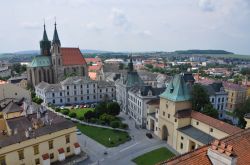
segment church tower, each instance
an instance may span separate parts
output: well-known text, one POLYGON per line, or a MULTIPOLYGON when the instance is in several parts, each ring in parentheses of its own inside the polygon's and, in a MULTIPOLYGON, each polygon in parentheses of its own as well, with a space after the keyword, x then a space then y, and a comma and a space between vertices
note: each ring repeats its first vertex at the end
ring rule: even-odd
POLYGON ((51 51, 52 57, 52 62, 54 74, 54 81, 55 83, 60 81, 59 78, 63 76, 63 71, 62 60, 61 51, 60 53, 61 44, 59 39, 57 30, 56 26, 56 22, 55 24, 55 26, 54 33, 52 43, 51 51))
POLYGON ((44 23, 44 28, 43 37, 41 41, 40 42, 40 54, 42 55, 49 56, 51 55, 50 51, 51 47, 51 41, 49 41, 47 35, 45 25, 44 23))

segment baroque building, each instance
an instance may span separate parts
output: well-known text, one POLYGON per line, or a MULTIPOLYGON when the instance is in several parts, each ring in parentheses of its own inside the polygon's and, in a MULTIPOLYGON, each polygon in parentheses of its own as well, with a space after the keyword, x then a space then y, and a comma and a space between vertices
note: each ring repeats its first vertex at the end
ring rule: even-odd
POLYGON ((88 71, 87 64, 79 48, 73 48, 61 47, 61 43, 57 32, 56 23, 55 24, 54 34, 52 42, 49 40, 46 32, 45 25, 44 26, 43 38, 40 42, 40 55, 36 56, 28 67, 27 69, 28 77, 28 82, 33 88, 38 84, 43 81, 49 83, 57 83, 65 79, 66 77, 74 75, 77 76, 88 76, 88 71))

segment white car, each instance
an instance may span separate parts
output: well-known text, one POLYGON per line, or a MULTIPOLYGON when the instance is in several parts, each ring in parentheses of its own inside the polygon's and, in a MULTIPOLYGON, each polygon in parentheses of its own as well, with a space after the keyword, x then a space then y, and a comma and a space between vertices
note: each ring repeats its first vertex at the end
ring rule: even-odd
POLYGON ((81 135, 82 134, 80 130, 78 128, 76 132, 77 135, 81 135))
POLYGON ((81 106, 77 105, 76 104, 75 109, 77 109, 81 106))
POLYGON ((63 106, 61 106, 60 109, 65 109, 65 107, 63 106))

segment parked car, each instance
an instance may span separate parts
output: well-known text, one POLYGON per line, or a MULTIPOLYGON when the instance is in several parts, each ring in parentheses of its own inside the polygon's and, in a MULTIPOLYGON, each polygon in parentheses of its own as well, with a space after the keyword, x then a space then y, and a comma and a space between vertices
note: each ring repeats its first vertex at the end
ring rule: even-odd
POLYGON ((146 133, 146 135, 149 139, 153 138, 152 134, 150 133, 146 133))
POLYGON ((82 134, 80 130, 78 128, 76 132, 77 135, 81 135, 82 134))
POLYGON ((76 110, 77 109, 81 107, 78 105, 75 106, 76 110))
POLYGON ((60 109, 65 109, 65 106, 61 106, 60 109))

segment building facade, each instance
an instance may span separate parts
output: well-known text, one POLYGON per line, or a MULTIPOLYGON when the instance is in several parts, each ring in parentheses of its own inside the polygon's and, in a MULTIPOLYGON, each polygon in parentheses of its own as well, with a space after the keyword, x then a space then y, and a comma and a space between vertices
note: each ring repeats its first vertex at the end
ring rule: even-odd
POLYGON ((158 127, 157 136, 164 140, 178 152, 182 154, 195 149, 206 144, 209 144, 212 140, 216 139, 220 139, 235 133, 241 129, 195 111, 192 111, 191 97, 190 92, 190 84, 185 82, 183 74, 175 75, 169 84, 166 90, 160 95, 159 112, 155 117, 158 116, 158 127))
POLYGON ((90 79, 86 77, 72 76, 74 77, 69 77, 61 82, 57 84, 49 84, 45 82, 42 82, 38 84, 35 88, 36 94, 39 98, 43 99, 45 104, 63 105, 70 104, 70 105, 74 104, 93 103, 105 101, 110 101, 115 100, 116 96, 115 95, 116 93, 114 83, 110 82, 102 81, 95 81, 90 79))
POLYGON ((213 108, 217 110, 219 114, 219 118, 222 119, 224 118, 224 114, 226 109, 227 109, 227 100, 228 94, 225 90, 223 86, 222 82, 214 82, 214 83, 206 85, 203 85, 203 87, 209 96, 210 103, 212 104, 213 108))
POLYGON ((49 83, 57 83, 69 76, 88 76, 88 71, 87 64, 79 48, 65 48, 61 47, 61 43, 57 32, 56 23, 55 25, 54 34, 52 42, 48 40, 46 30, 44 24, 44 29, 43 38, 40 42, 40 53, 41 55, 34 57, 31 64, 27 67, 28 81, 29 84, 34 87, 39 83, 43 81, 49 83))
POLYGON ((81 152, 80 146, 77 140, 76 133, 76 126, 70 121, 58 116, 42 107, 39 106, 38 109, 29 110, 34 107, 30 105, 24 106, 19 106, 11 103, 9 103, 13 105, 7 106, 9 109, 3 112, 4 113, 15 111, 17 116, 10 116, 2 115, 0 119, 2 133, 0 137, 0 164, 14 165, 14 164, 37 165, 50 165, 51 163, 64 161, 67 157, 75 155, 79 155, 81 152), (14 108, 15 110, 10 109, 14 108))
POLYGON ((246 100, 247 98, 247 87, 236 84, 230 83, 223 83, 225 90, 228 94, 227 109, 227 111, 232 112, 238 108, 240 108, 246 100))
POLYGON ((124 113, 128 114, 128 92, 131 88, 136 86, 140 86, 144 85, 143 81, 142 80, 139 76, 137 72, 136 71, 135 72, 133 68, 132 55, 130 58, 130 62, 128 65, 129 68, 127 73, 125 76, 123 73, 119 79, 115 81, 116 93, 116 97, 117 101, 120 105, 121 109, 124 113))
POLYGON ((158 97, 163 91, 164 93, 165 88, 154 88, 151 86, 143 86, 139 87, 132 87, 128 92, 128 115, 132 118, 133 118, 136 124, 137 125, 142 128, 146 128, 147 118, 147 113, 146 109, 147 105, 146 106, 147 102, 158 97))

